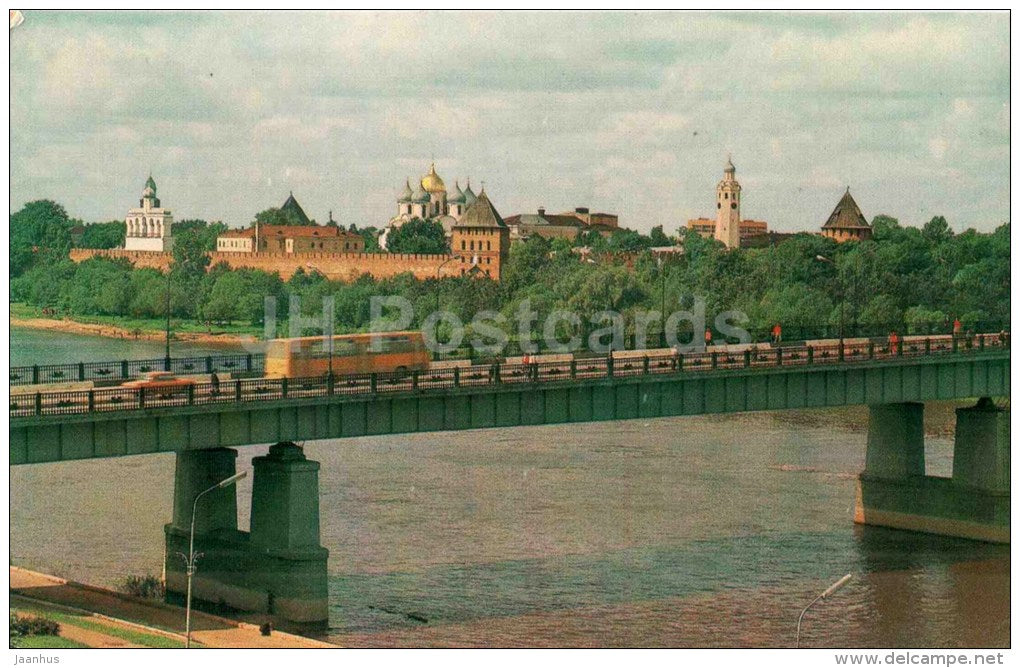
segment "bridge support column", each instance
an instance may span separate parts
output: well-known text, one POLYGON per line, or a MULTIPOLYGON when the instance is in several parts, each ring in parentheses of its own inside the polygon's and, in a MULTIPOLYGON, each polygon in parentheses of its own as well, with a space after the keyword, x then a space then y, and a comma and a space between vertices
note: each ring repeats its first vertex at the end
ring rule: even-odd
MULTIPOLYGON (((277 443, 267 455, 254 460, 251 533, 237 530, 236 486, 214 491, 201 499, 196 517, 195 551, 201 553, 193 580, 193 606, 226 613, 233 611, 257 612, 287 629, 323 629, 328 623, 327 586, 327 550, 319 545, 318 463, 306 459, 300 447, 292 443, 277 443)), ((165 527, 166 542, 165 563, 167 600, 182 604, 187 586, 185 562, 181 555, 187 553, 190 536, 191 508, 195 495, 234 473, 235 451, 224 448, 179 452, 175 477, 174 520, 165 527)))
MULTIPOLYGON (((195 497, 200 493, 234 474, 237 452, 228 447, 178 452, 176 456, 173 515, 172 526, 183 531, 190 531, 191 519, 195 497)), ((199 503, 195 516, 196 534, 202 534, 221 529, 237 530, 237 507, 235 486, 215 490, 205 495, 199 503)))
POLYGON ((865 471, 858 478, 855 522, 865 524, 995 542, 1009 543, 1009 412, 998 409, 987 399, 981 399, 977 406, 958 409, 953 478, 944 478, 924 475, 923 434, 923 404, 896 404, 871 407, 865 471))
POLYGON ((328 550, 320 546, 318 490, 319 463, 307 459, 298 445, 288 442, 273 445, 268 455, 253 460, 254 474, 250 541, 252 550, 260 555, 265 563, 262 584, 266 589, 268 612, 301 624, 325 624, 328 620, 327 589, 327 566, 328 550))

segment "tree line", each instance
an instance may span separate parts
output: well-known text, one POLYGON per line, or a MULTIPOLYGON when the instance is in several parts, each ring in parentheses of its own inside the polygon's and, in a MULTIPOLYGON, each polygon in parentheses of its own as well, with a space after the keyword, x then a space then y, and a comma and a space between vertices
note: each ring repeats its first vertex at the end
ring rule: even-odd
MULTIPOLYGON (((512 246, 500 283, 482 278, 449 277, 419 280, 408 274, 380 280, 367 275, 350 282, 329 280, 320 274, 300 270, 286 282, 278 274, 209 265, 205 251, 214 243, 218 224, 184 221, 175 239, 169 288, 171 316, 209 324, 263 322, 265 296, 276 298, 278 316, 285 319, 291 299, 299 298, 303 316, 319 314, 323 297, 333 297, 337 333, 365 331, 370 321, 369 298, 378 295, 404 296, 415 308, 415 325, 437 308, 455 313, 465 323, 481 310, 494 310, 511 317, 526 300, 542 321, 554 310, 568 310, 585 316, 604 309, 632 315, 639 310, 688 309, 694 297, 704 298, 709 321, 720 311, 737 310, 749 316, 745 328, 763 337, 773 323, 781 323, 788 338, 844 331, 879 335, 893 327, 908 332, 944 331, 956 317, 967 327, 1001 327, 1008 324, 1010 310, 1009 223, 985 234, 971 229, 956 235, 944 217, 937 216, 920 228, 900 225, 896 219, 881 214, 873 220, 873 240, 840 244, 814 234, 801 233, 773 246, 727 251, 720 243, 683 229, 670 238, 659 228, 647 236, 630 230, 571 242, 534 237, 512 246), (656 258, 648 248, 681 243, 685 253, 665 259, 656 258), (587 243, 592 251, 583 255, 574 251, 576 243, 587 243)), ((76 265, 67 259, 71 244, 67 214, 59 204, 45 201, 30 203, 11 216, 11 299, 71 315, 99 315, 151 318, 165 318, 168 281, 158 270, 133 268, 128 261, 94 258, 76 265)), ((404 234, 439 241, 431 222, 421 221, 404 234)), ((408 243, 396 234, 398 246, 408 243)))

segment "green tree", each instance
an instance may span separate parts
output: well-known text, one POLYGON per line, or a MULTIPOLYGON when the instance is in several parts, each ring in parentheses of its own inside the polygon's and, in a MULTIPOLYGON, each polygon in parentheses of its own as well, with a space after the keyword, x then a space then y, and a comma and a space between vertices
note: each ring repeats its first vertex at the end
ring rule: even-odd
POLYGON ((49 263, 67 257, 71 246, 70 230, 71 224, 64 207, 50 200, 36 200, 25 204, 20 210, 10 216, 10 264, 9 273, 11 277, 18 276, 36 262, 49 263))
POLYGON ((653 247, 673 246, 673 241, 664 233, 662 224, 652 228, 649 237, 650 245, 653 247))
POLYGON ((263 225, 305 225, 300 219, 290 211, 275 207, 258 212, 255 217, 255 221, 263 225))
POLYGON ((84 230, 81 240, 76 245, 81 248, 96 249, 111 249, 124 247, 126 232, 126 225, 124 221, 115 220, 103 223, 92 223, 84 225, 84 230))
POLYGON ((944 242, 953 237, 953 232, 945 217, 941 216, 935 216, 929 222, 925 224, 922 230, 922 236, 931 244, 936 245, 944 242))
POLYGON ((172 270, 185 277, 192 278, 200 276, 204 273, 210 261, 202 242, 199 236, 194 229, 189 229, 175 236, 172 249, 172 270))
POLYGON ((442 254, 449 252, 444 231, 441 224, 432 220, 423 220, 416 217, 399 226, 390 230, 387 239, 387 249, 393 253, 442 254))

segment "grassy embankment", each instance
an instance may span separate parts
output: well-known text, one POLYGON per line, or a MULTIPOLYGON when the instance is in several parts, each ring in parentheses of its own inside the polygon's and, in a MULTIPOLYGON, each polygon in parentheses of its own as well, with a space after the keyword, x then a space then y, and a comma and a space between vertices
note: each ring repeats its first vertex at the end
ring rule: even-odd
MULTIPOLYGON (((21 615, 27 615, 49 619, 59 623, 62 629, 68 626, 122 639, 131 644, 154 648, 181 648, 185 646, 183 642, 160 634, 148 633, 85 614, 75 614, 53 610, 47 607, 19 603, 17 607, 12 607, 11 611, 21 615)), ((18 640, 18 648, 49 648, 82 647, 87 646, 66 638, 55 636, 29 636, 18 640)))

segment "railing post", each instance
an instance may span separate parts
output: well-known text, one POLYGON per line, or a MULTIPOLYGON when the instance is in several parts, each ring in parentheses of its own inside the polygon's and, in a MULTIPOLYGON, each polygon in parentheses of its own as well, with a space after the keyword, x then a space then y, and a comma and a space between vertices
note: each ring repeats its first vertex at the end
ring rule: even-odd
POLYGON ((718 352, 715 351, 711 352, 711 368, 716 370, 717 366, 717 353, 718 352))
POLYGON ((78 362, 78 381, 85 381, 85 370, 83 362, 78 362))
POLYGON ((807 364, 813 364, 814 360, 814 348, 811 346, 807 346, 807 364))
POLYGON ((570 378, 575 380, 576 376, 576 360, 571 359, 569 368, 570 378))
POLYGON ((211 374, 213 370, 212 360, 212 356, 206 356, 205 360, 206 364, 206 373, 207 373, 211 374))
POLYGON ((876 356, 874 355, 875 351, 874 341, 869 340, 868 345, 868 357, 871 361, 876 356))
POLYGON ((39 384, 39 369, 38 365, 32 365, 32 384, 39 384))
POLYGON ((37 392, 34 398, 34 409, 35 415, 42 415, 42 397, 41 393, 37 392))
POLYGON ((682 372, 684 364, 684 356, 682 353, 678 353, 676 357, 677 372, 682 372))
POLYGON ((749 348, 744 351, 744 367, 748 369, 751 365, 751 352, 749 348))
POLYGON ((607 377, 612 378, 614 375, 614 359, 612 355, 612 351, 610 351, 607 357, 606 365, 607 367, 607 377))
POLYGON ((931 342, 930 337, 926 337, 925 339, 925 343, 924 350, 926 356, 930 355, 931 353, 931 342))
POLYGON ((141 386, 138 390, 138 405, 139 409, 145 409, 145 388, 141 386))
POLYGON ((327 396, 333 396, 335 391, 335 376, 331 373, 327 375, 327 396))
POLYGON ((776 348, 776 358, 777 366, 781 366, 782 364, 782 348, 776 348))
POLYGON ((93 389, 88 389, 88 412, 94 412, 95 408, 95 398, 93 389))
POLYGON ((415 391, 418 389, 418 385, 419 373, 417 370, 413 370, 411 378, 412 384, 412 390, 415 391))
POLYGON ((171 371, 171 357, 167 356, 164 359, 164 371, 171 371))
POLYGON ((985 349, 985 337, 982 333, 978 335, 979 339, 979 349, 982 353, 985 349))
POLYGON ((240 403, 242 400, 242 391, 241 380, 237 379, 235 382, 235 402, 240 403))
POLYGON ((454 387, 456 388, 460 387, 460 367, 454 367, 454 387))
POLYGON ((283 377, 281 381, 281 393, 283 398, 287 398, 288 394, 288 377, 283 377))
POLYGON ((253 356, 250 352, 246 356, 246 363, 247 371, 250 372, 253 370, 253 356))
POLYGON ((906 343, 904 339, 901 339, 898 343, 896 351, 897 356, 903 356, 906 343))
POLYGON ((643 374, 646 375, 649 373, 649 358, 646 354, 643 359, 643 374))
POLYGON ((952 347, 951 349, 953 354, 957 353, 958 349, 958 339, 956 335, 954 334, 952 338, 952 347))
POLYGON ((121 362, 121 375, 124 380, 128 379, 128 363, 126 359, 121 362))
POLYGON ((501 370, 502 364, 497 362, 494 366, 494 383, 498 385, 502 383, 501 376, 501 370))
POLYGON ((377 391, 377 373, 373 372, 370 375, 370 390, 374 395, 377 391))
POLYGON ((841 338, 838 345, 838 361, 842 363, 845 359, 845 343, 841 338))
POLYGON ((187 387, 187 391, 188 405, 194 405, 195 391, 195 385, 190 383, 187 387))

